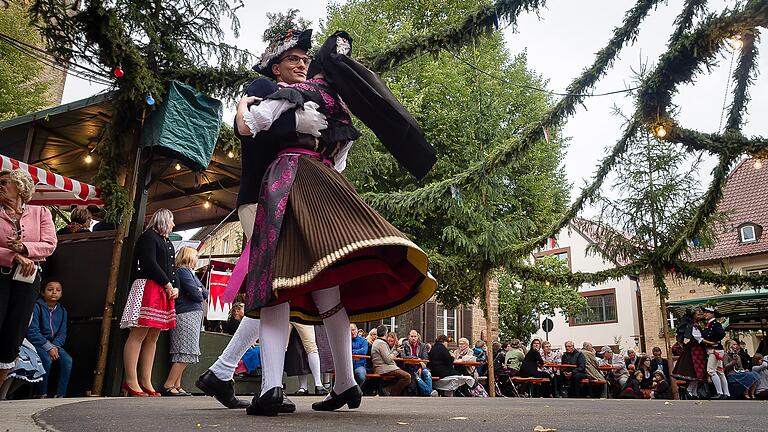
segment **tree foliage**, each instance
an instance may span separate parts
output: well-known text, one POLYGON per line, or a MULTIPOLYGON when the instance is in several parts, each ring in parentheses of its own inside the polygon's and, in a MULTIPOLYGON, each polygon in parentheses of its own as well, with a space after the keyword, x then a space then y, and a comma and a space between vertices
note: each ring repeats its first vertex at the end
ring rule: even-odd
POLYGON ((299 10, 292 8, 284 12, 266 13, 269 22, 268 26, 263 33, 262 38, 263 41, 269 43, 284 37, 289 30, 304 30, 309 28, 310 22, 299 15, 299 10))
MULTIPOLYGON (((586 308, 586 299, 579 294, 576 288, 566 284, 553 284, 548 281, 521 278, 508 272, 500 272, 499 277, 499 327, 501 340, 510 340, 515 337, 526 343, 530 340, 531 335, 539 330, 541 316, 553 316, 559 313, 564 316, 573 316, 586 308)), ((565 275, 569 273, 569 269, 563 261, 551 256, 545 256, 536 260, 535 268, 556 275, 565 275)))
POLYGON ((106 201, 107 219, 118 222, 130 214, 127 192, 118 179, 120 170, 128 159, 124 153, 131 148, 131 137, 139 133, 144 117, 154 108, 145 103, 150 94, 158 103, 162 103, 167 82, 174 79, 183 81, 207 93, 222 96, 230 96, 238 92, 238 87, 253 76, 246 68, 252 60, 247 53, 223 43, 222 22, 228 21, 236 34, 240 24, 235 13, 242 3, 229 0, 118 0, 111 1, 89 0, 74 3, 57 0, 35 0, 30 7, 30 14, 46 41, 49 51, 61 61, 71 61, 91 68, 103 77, 112 77, 111 70, 120 65, 125 75, 114 82, 113 111, 108 133, 96 149, 99 159, 99 169, 96 179, 106 201))
MULTIPOLYGON (((22 115, 41 109, 48 103, 45 96, 50 86, 50 82, 41 75, 43 67, 36 59, 20 51, 4 41, 0 41, 0 120, 22 115)), ((29 23, 25 1, 15 1, 9 3, 7 9, 0 11, 0 33, 30 45, 41 45, 41 37, 29 23)))
MULTIPOLYGON (((483 291, 481 271, 498 266, 503 260, 501 249, 510 243, 519 242, 552 223, 566 203, 565 180, 559 164, 565 144, 554 132, 551 142, 539 141, 512 166, 502 167, 470 188, 458 189, 405 211, 371 202, 383 215, 415 240, 429 255, 440 286, 438 296, 445 305, 472 304, 483 291)), ((438 162, 423 182, 436 182, 455 175, 519 135, 525 126, 548 109, 550 102, 547 95, 521 85, 540 87, 546 84, 527 67, 525 53, 513 57, 505 50, 501 34, 481 36, 476 42, 451 53, 446 52, 417 58, 385 75, 385 80, 398 98, 418 120, 438 154, 438 162), (490 70, 516 85, 491 79, 481 73, 490 70)), ((402 0, 358 1, 331 6, 324 33, 343 28, 353 36, 353 55, 357 57, 382 49, 398 39, 459 21, 478 5, 462 1, 416 3, 402 0)), ((353 148, 346 174, 361 192, 379 194, 406 192, 422 185, 399 167, 368 130, 353 148)))

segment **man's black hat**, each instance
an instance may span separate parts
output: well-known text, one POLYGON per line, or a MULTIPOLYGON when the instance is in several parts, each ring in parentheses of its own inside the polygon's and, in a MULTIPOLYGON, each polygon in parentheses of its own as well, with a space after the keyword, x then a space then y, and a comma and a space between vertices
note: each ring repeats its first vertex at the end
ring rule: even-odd
POLYGON ((273 41, 262 55, 258 64, 252 67, 253 70, 272 79, 276 78, 272 72, 272 65, 276 64, 284 53, 291 49, 297 48, 308 52, 311 47, 312 28, 302 31, 292 30, 288 31, 284 37, 277 41, 273 41))

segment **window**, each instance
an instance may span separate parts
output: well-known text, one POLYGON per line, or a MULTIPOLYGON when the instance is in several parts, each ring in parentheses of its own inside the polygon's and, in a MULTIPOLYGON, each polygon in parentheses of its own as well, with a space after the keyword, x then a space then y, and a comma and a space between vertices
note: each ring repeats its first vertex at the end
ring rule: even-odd
POLYGON ((389 332, 397 332, 398 328, 396 317, 392 317, 382 320, 381 324, 387 326, 389 332))
POLYGON ((229 236, 225 236, 222 241, 222 253, 227 254, 225 253, 229 253, 229 236))
POLYGON ((566 263, 571 270, 571 260, 570 256, 571 248, 569 247, 561 247, 563 248, 558 248, 536 253, 533 255, 537 259, 546 256, 552 256, 566 263))
POLYGON ((617 322, 616 302, 615 289, 609 289, 590 292, 582 293, 586 298, 587 304, 587 310, 574 317, 571 321, 571 325, 580 325, 617 322))
POLYGON ((553 254, 552 254, 554 257, 561 261, 568 262, 568 252, 561 252, 553 254))
POLYGON ((746 271, 747 274, 752 274, 756 275, 761 274, 768 274, 768 267, 763 267, 765 268, 761 268, 751 269, 746 271))
POLYGON ((442 305, 438 304, 436 306, 436 327, 437 335, 444 334, 455 341, 457 337, 456 327, 457 317, 457 313, 455 309, 445 309, 442 305))
POLYGON ((740 228, 740 232, 741 242, 745 243, 757 241, 756 231, 754 225, 745 225, 740 228))
MULTIPOLYGON (((668 314, 667 322, 670 336, 674 337, 674 334, 677 327, 678 322, 671 309, 668 314)), ((659 337, 663 337, 663 322, 659 319, 659 337)))

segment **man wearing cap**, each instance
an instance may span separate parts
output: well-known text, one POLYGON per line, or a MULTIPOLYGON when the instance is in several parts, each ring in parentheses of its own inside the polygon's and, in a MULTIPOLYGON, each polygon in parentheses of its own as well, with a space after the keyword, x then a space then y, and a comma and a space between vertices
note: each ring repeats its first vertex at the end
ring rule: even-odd
POLYGON ((721 342, 725 335, 725 331, 722 326, 716 319, 716 311, 714 307, 710 306, 705 306, 703 310, 706 326, 701 330, 702 344, 706 347, 707 355, 707 372, 710 376, 717 394, 711 399, 725 399, 730 397, 728 385, 724 370, 723 360, 724 356, 724 350, 721 342))
MULTIPOLYGON (((237 115, 235 121, 235 133, 241 143, 241 179, 237 202, 238 214, 244 234, 251 239, 262 177, 267 167, 277 154, 279 141, 296 136, 297 132, 319 137, 321 130, 327 127, 325 116, 317 111, 317 104, 307 103, 302 110, 289 111, 282 114, 269 129, 255 135, 244 133, 242 115, 237 115)), ((269 78, 258 78, 247 87, 245 96, 239 101, 238 106, 247 106, 278 90, 283 85, 306 81, 309 58, 306 53, 310 49, 312 29, 301 32, 291 31, 282 39, 271 44, 262 56, 260 63, 252 69, 269 78)), ((196 382, 196 386, 229 408, 247 408, 248 403, 235 397, 233 375, 237 364, 244 354, 259 338, 259 319, 244 317, 228 345, 218 359, 196 382)), ((319 376, 319 357, 316 350, 308 349, 305 343, 305 349, 309 354, 313 375, 319 376), (317 358, 317 374, 313 360, 311 350, 317 358)), ((296 408, 286 397, 280 412, 293 412, 296 408)))
POLYGON ((606 345, 602 347, 601 351, 600 351, 603 357, 601 364, 604 365, 611 366, 611 373, 608 374, 609 381, 612 385, 614 389, 614 393, 620 392, 625 386, 629 376, 624 359, 619 355, 614 353, 611 347, 606 345))

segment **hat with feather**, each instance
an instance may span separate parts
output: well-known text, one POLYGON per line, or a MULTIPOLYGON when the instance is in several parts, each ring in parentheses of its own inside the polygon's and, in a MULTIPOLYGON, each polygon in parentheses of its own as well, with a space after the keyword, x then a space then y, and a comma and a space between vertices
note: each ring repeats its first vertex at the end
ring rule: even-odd
POLYGON ((287 31, 285 36, 271 43, 262 55, 258 64, 254 65, 252 69, 257 72, 270 78, 275 79, 272 69, 272 65, 276 64, 280 61, 283 54, 288 51, 295 48, 301 49, 308 52, 311 47, 312 29, 308 29, 301 31, 292 29, 287 31))

